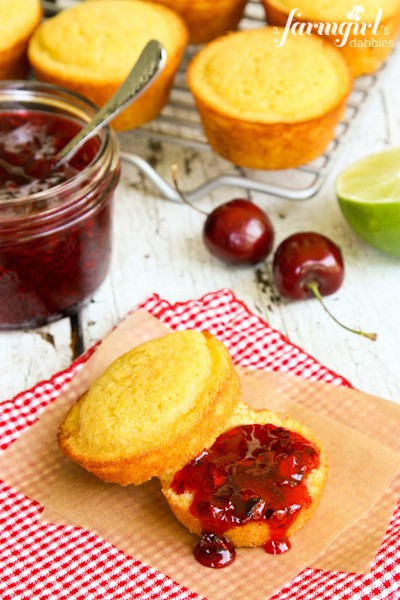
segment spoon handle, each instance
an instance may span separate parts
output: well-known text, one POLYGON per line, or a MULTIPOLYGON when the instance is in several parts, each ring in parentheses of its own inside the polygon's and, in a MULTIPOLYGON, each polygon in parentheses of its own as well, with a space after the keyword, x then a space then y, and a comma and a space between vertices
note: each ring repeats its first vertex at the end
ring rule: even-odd
POLYGON ((67 160, 77 151, 88 138, 98 131, 99 128, 106 124, 142 93, 165 66, 166 60, 166 53, 161 43, 155 40, 151 40, 145 47, 131 71, 126 79, 103 107, 99 110, 91 121, 85 126, 79 132, 59 153, 58 165, 67 160))

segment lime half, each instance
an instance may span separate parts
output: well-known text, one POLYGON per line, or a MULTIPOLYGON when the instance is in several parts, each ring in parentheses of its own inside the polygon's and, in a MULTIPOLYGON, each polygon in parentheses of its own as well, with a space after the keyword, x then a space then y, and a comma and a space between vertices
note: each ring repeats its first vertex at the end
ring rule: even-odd
POLYGON ((352 229, 366 242, 384 252, 391 255, 400 256, 400 148, 394 148, 367 157, 355 163, 341 173, 336 182, 336 192, 339 204, 344 217, 352 229))

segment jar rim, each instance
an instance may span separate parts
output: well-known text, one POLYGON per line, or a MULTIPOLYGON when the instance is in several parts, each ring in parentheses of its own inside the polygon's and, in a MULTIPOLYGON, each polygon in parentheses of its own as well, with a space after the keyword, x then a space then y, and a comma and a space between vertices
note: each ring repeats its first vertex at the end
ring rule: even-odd
MULTIPOLYGON (((55 114, 88 122, 99 109, 97 105, 81 94, 73 90, 49 83, 32 80, 2 80, 0 84, 0 114, 5 111, 10 112, 18 112, 18 110, 44 111, 49 108, 55 114)), ((61 193, 66 194, 90 176, 94 169, 104 158, 109 147, 117 145, 116 137, 114 132, 109 125, 105 125, 93 136, 100 140, 100 146, 92 160, 82 169, 70 178, 47 189, 14 198, 2 199, 0 193, 0 209, 6 209, 17 204, 21 208, 27 203, 34 204, 44 200, 51 194, 61 193)))

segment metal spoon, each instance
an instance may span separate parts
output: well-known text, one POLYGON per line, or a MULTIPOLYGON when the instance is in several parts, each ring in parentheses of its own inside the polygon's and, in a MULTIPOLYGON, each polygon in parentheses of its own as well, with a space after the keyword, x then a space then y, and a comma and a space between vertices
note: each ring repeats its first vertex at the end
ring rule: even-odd
POLYGON ((144 48, 136 63, 129 74, 126 79, 110 99, 80 131, 58 154, 58 160, 53 169, 69 159, 84 143, 84 142, 117 115, 133 101, 141 95, 149 85, 163 69, 166 63, 166 53, 164 48, 160 42, 152 39, 144 48))
MULTIPOLYGON (((109 100, 66 146, 58 153, 57 162, 50 167, 49 174, 66 161, 71 158, 84 142, 117 115, 132 102, 139 97, 164 68, 166 63, 166 52, 161 43, 155 40, 150 40, 143 50, 128 76, 115 93, 109 100)), ((33 156, 23 167, 11 165, 0 157, 0 167, 4 168, 10 175, 19 177, 27 182, 35 181, 35 177, 28 174, 28 168, 34 159, 33 156)), ((7 195, 0 191, 0 201, 6 199, 7 195)))

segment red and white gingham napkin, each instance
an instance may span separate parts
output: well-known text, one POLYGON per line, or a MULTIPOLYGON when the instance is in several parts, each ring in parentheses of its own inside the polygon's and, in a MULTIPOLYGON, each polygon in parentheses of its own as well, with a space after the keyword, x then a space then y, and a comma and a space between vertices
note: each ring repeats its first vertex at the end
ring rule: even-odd
MULTIPOLYGON (((161 573, 128 556, 94 534, 76 527, 44 524, 37 520, 42 507, 4 484, 0 485, 0 600, 171 600, 201 599, 198 595, 182 587, 161 573)), ((202 299, 171 304, 154 294, 139 306, 173 329, 191 328, 210 331, 226 344, 236 364, 246 367, 289 372, 314 380, 350 386, 348 382, 320 364, 273 329, 259 317, 255 315, 227 289, 205 295, 202 299)), ((306 569, 285 586, 270 600, 400 600, 400 508, 399 504, 377 555, 371 573, 362 575, 306 569)), ((80 367, 96 349, 92 348, 65 370, 31 389, 0 405, 0 449, 3 450, 37 419, 38 414, 50 403, 55 400, 80 367)))

